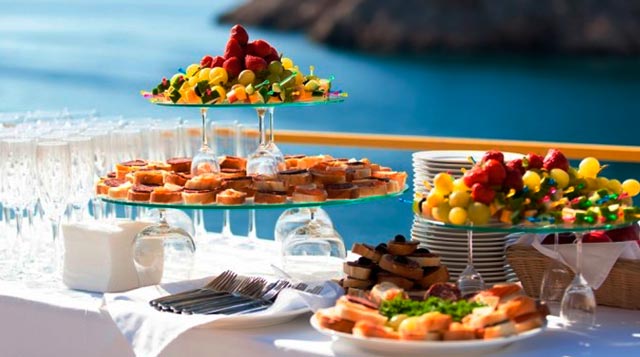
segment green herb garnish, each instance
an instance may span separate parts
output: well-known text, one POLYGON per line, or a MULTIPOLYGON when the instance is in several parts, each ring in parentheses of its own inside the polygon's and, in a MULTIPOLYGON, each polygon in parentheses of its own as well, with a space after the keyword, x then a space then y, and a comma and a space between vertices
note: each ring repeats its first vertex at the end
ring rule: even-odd
POLYGON ((409 316, 419 316, 429 312, 437 311, 441 313, 451 315, 453 321, 460 322, 463 317, 471 313, 474 308, 486 306, 477 302, 470 302, 466 300, 451 301, 435 297, 430 297, 424 301, 416 301, 403 298, 399 296, 392 300, 383 301, 379 309, 380 313, 388 318, 401 314, 405 314, 409 316))

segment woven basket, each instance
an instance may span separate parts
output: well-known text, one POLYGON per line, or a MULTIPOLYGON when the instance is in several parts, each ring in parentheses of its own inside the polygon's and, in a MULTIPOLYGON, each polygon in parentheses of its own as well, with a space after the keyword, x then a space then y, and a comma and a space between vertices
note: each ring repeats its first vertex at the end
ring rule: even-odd
MULTIPOLYGON (((640 261, 634 261, 620 258, 613 267, 605 281, 595 293, 597 304, 635 310, 640 309, 640 261)), ((542 254, 530 246, 516 244, 507 247, 507 260, 514 270, 524 289, 529 296, 538 298, 544 272, 551 263, 551 259, 542 254)))

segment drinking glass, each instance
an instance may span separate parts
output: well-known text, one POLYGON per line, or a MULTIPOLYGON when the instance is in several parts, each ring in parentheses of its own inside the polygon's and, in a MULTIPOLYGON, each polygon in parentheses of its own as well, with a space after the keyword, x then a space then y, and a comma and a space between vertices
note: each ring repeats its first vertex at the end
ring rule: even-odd
POLYGON ((201 108, 201 147, 192 159, 191 174, 195 176, 205 173, 216 173, 220 171, 220 168, 216 156, 215 151, 210 148, 208 144, 208 140, 206 131, 207 115, 207 108, 201 108))
POLYGON ((582 247, 583 231, 576 233, 576 263, 575 276, 565 291, 561 303, 560 317, 566 325, 579 328, 589 328, 595 324, 596 305, 596 301, 594 293, 592 289, 582 274, 582 247))
POLYGON ((281 171, 286 169, 286 165, 283 153, 277 146, 275 142, 275 133, 274 124, 275 116, 274 118, 275 107, 268 107, 269 120, 268 137, 267 139, 266 148, 274 157, 278 165, 278 170, 281 171))
MULTIPOLYGON (((120 163, 141 158, 142 158, 144 150, 142 145, 143 137, 140 130, 135 128, 128 128, 127 127, 120 129, 116 129, 111 132, 111 149, 114 154, 113 158, 116 163, 120 163)), ((131 219, 133 215, 133 211, 131 206, 124 206, 125 218, 131 219)))
POLYGON ((70 192, 70 202, 76 221, 83 221, 88 203, 92 196, 94 180, 93 174, 94 158, 94 150, 91 136, 73 136, 64 139, 69 145, 71 163, 70 192))
MULTIPOLYGON (((227 120, 223 121, 211 121, 211 129, 213 145, 218 156, 238 156, 238 123, 234 120, 227 120)), ((231 229, 230 210, 224 210, 223 213, 222 229, 221 234, 223 239, 234 237, 231 229)))
POLYGON ((467 229, 468 249, 467 265, 458 278, 457 283, 463 297, 472 295, 479 291, 484 290, 485 284, 483 279, 479 272, 476 271, 473 265, 473 229, 467 229))
MULTIPOLYGON (((284 239, 286 237, 294 230, 302 226, 308 225, 311 219, 311 208, 303 207, 301 208, 293 208, 285 210, 279 217, 274 228, 274 234, 275 242, 281 246, 284 239)), ((314 217, 318 223, 329 228, 333 228, 333 224, 329 216, 324 209, 319 207, 315 208, 314 217)))
POLYGON ((334 228, 321 223, 318 219, 316 213, 317 208, 309 208, 310 219, 307 224, 300 226, 289 233, 282 241, 282 264, 286 273, 300 280, 311 280, 334 279, 341 275, 343 262, 346 257, 346 250, 343 239, 334 228))
POLYGON ((180 134, 179 119, 173 119, 169 120, 164 120, 155 122, 155 125, 150 128, 150 143, 149 156, 145 157, 152 160, 163 161, 180 156, 182 150, 180 150, 180 142, 179 138, 180 134))
MULTIPOLYGON (((93 173, 92 177, 94 182, 100 178, 106 176, 108 172, 113 166, 111 146, 111 132, 112 128, 108 127, 104 127, 100 128, 92 128, 82 133, 82 135, 91 139, 91 145, 93 152, 93 166, 92 164, 93 173)), ((93 217, 97 220, 105 218, 104 212, 105 203, 95 196, 92 196, 93 217)))
MULTIPOLYGON (((6 258, 8 258, 3 275, 3 279, 16 279, 22 271, 29 249, 29 245, 23 233, 23 226, 22 221, 24 213, 34 195, 34 189, 32 180, 34 176, 35 142, 29 138, 5 138, 0 143, 0 148, 3 156, 2 160, 2 187, 4 207, 10 209, 5 211, 5 215, 11 209, 15 218, 15 236, 7 242, 6 258)), ((6 215, 7 221, 10 216, 6 215)))
MULTIPOLYGON (((180 126, 180 147, 185 157, 194 157, 197 153, 202 144, 202 137, 203 133, 201 124, 197 122, 188 120, 183 120, 180 126)), ((195 237, 205 237, 207 233, 204 221, 204 210, 193 210, 193 218, 195 229, 195 237)), ((208 133, 204 132, 206 136, 208 133)))
POLYGON ((167 221, 165 209, 158 209, 159 223, 148 227, 144 229, 136 235, 133 245, 133 255, 140 285, 144 286, 160 282, 165 283, 186 280, 190 279, 193 271, 196 247, 192 237, 184 229, 170 226, 167 221))
POLYGON ((556 258, 559 256, 558 250, 559 240, 559 233, 554 233, 554 248, 553 248, 555 257, 545 271, 542 280, 540 294, 540 300, 546 303, 551 309, 555 310, 554 313, 558 313, 559 306, 563 295, 566 288, 569 284, 571 280, 571 273, 567 267, 556 258))
POLYGON ((51 258, 45 265, 43 269, 45 273, 54 273, 53 279, 60 280, 59 271, 63 253, 63 245, 59 238, 60 226, 60 220, 66 208, 69 199, 71 182, 71 156, 69 143, 57 140, 45 140, 37 143, 36 152, 37 181, 40 201, 45 214, 51 223, 52 239, 48 244, 43 244, 43 257, 51 258))
MULTIPOLYGON (((248 158, 249 155, 257 150, 260 140, 260 134, 259 125, 253 124, 239 124, 238 129, 237 152, 240 157, 248 158)), ((257 242, 258 237, 257 233, 256 216, 256 211, 252 209, 248 211, 248 230, 247 237, 252 241, 257 242)))
POLYGON ((256 110, 258 117, 259 143, 257 148, 254 152, 250 154, 247 160, 247 175, 259 176, 276 177, 278 170, 278 163, 275 157, 268 149, 266 135, 264 119, 267 109, 263 107, 261 108, 256 108, 256 110))

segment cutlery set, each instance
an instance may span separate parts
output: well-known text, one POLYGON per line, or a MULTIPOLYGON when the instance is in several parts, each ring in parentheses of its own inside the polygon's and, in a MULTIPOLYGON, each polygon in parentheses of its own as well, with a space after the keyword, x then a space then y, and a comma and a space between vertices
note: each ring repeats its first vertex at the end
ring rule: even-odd
POLYGON ((294 284, 286 280, 279 280, 272 282, 260 277, 239 278, 233 271, 225 271, 202 288, 192 290, 162 297, 150 301, 150 305, 160 311, 184 314, 216 314, 235 315, 253 313, 265 310, 272 305, 281 291, 287 288, 291 288, 313 294, 319 294, 323 286, 309 286, 304 283, 294 284))

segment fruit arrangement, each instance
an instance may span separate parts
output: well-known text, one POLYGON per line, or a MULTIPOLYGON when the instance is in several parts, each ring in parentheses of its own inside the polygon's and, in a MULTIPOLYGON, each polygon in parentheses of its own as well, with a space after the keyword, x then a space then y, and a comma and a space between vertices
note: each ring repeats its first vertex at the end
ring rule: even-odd
POLYGON ((640 209, 632 205, 632 197, 640 194, 640 183, 633 178, 622 182, 599 175, 606 166, 601 166, 597 158, 587 157, 581 161, 578 168, 572 167, 563 153, 556 149, 550 149, 545 157, 531 152, 524 157, 505 162, 503 153, 496 150, 488 151, 471 169, 464 171, 461 178, 455 179, 448 173, 439 173, 434 178, 433 187, 425 183, 430 190, 427 196, 417 195, 414 204, 414 211, 419 214, 442 222, 458 225, 468 224, 483 225, 494 219, 507 224, 596 224, 617 223, 640 220, 640 209))
POLYGON ((267 41, 260 39, 249 42, 249 33, 240 25, 236 25, 231 28, 231 34, 222 55, 215 56, 205 55, 199 62, 187 66, 185 70, 181 69, 169 79, 165 78, 150 92, 142 92, 143 96, 155 102, 167 102, 180 104, 265 103, 324 100, 331 96, 346 96, 346 93, 330 91, 333 78, 321 78, 315 75, 313 65, 307 75, 288 57, 284 57, 267 41))

